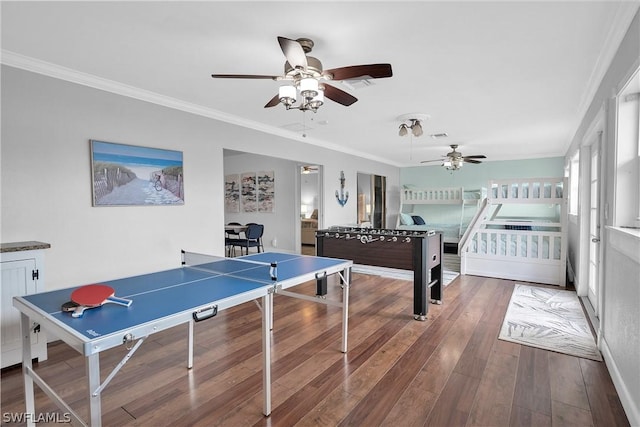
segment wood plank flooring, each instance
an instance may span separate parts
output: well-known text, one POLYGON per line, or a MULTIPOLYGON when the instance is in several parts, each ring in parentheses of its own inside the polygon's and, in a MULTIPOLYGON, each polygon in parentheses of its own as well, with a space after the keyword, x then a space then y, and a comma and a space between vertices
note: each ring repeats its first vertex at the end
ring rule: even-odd
MULTIPOLYGON (((261 314, 253 302, 220 312, 216 318, 196 324, 194 369, 186 370, 187 347, 186 325, 152 335, 102 393, 103 421, 104 426, 375 426, 608 426, 629 426, 605 364, 498 340, 497 337, 515 282, 462 275, 445 289, 443 306, 432 305, 426 323, 412 319, 412 283, 407 281, 354 274, 351 292, 348 354, 340 353, 341 309, 281 296, 275 297, 272 357, 272 415, 262 416, 261 314)), ((88 417, 83 358, 60 341, 49 345, 49 360, 36 364, 35 368, 82 417, 88 417)), ((2 371, 2 423, 6 424, 5 414, 24 412, 21 371, 17 367, 2 371)), ((126 353, 124 347, 102 352, 101 365, 104 379, 126 353)), ((37 386, 36 407, 41 413, 60 412, 37 386)), ((339 298, 339 287, 330 285, 329 298, 339 298)), ((298 287, 313 295, 314 282, 298 287)))

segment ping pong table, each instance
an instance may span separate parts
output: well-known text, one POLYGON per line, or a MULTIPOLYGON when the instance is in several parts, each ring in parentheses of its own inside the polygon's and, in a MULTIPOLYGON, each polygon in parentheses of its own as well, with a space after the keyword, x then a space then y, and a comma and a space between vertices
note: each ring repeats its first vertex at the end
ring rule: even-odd
POLYGON ((193 339, 194 323, 214 317, 217 312, 253 300, 261 300, 262 322, 263 413, 267 417, 271 412, 271 330, 273 323, 273 297, 277 294, 299 298, 342 308, 342 352, 347 352, 347 336, 349 284, 352 261, 339 259, 272 252, 266 252, 235 258, 222 258, 182 251, 182 267, 159 272, 102 282, 114 288, 116 295, 134 301, 128 308, 109 304, 85 311, 82 317, 72 317, 71 313, 61 311, 61 305, 67 301, 74 287, 13 298, 13 304, 21 313, 21 324, 23 340, 23 368, 26 414, 30 414, 29 425, 34 425, 35 407, 34 382, 62 410, 66 411, 76 424, 87 425, 73 409, 34 371, 31 357, 30 330, 35 324, 62 340, 85 357, 90 425, 101 426, 101 394, 116 374, 150 335, 183 324, 188 323, 188 345, 187 368, 193 367, 193 339), (128 352, 107 376, 101 382, 99 357, 103 350, 125 345, 128 352), (339 302, 325 297, 327 277, 337 273, 341 278, 342 298, 339 302), (292 287, 316 279, 316 296, 289 291, 292 287))

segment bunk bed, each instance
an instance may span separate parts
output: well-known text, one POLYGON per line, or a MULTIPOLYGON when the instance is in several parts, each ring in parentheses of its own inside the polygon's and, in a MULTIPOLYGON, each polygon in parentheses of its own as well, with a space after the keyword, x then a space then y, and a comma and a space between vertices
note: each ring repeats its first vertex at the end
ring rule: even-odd
POLYGON ((429 188, 421 189, 405 186, 401 193, 401 203, 396 228, 401 230, 420 231, 436 230, 442 232, 444 244, 457 244, 469 224, 470 217, 468 208, 472 207, 472 214, 476 211, 480 203, 486 196, 486 188, 470 190, 459 187, 429 188), (450 218, 457 218, 448 222, 439 221, 435 222, 421 211, 419 216, 415 211, 415 207, 420 205, 447 205, 455 207, 450 218), (423 223, 416 223, 415 219, 424 219, 423 223))
POLYGON ((458 250, 461 257, 461 274, 476 275, 556 285, 564 287, 566 283, 566 262, 567 240, 565 178, 534 178, 528 179, 490 181, 488 185, 487 198, 483 200, 469 226, 460 239, 458 250), (530 212, 546 209, 555 215, 546 217, 534 215, 528 216, 511 216, 500 213, 513 205, 530 212))

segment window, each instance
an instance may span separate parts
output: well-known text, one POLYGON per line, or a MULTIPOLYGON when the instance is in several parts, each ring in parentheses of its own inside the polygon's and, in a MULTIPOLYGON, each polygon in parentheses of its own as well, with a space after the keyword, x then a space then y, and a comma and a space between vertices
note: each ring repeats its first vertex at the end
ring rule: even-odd
POLYGON ((630 80, 624 87, 617 97, 617 152, 616 157, 617 169, 616 176, 615 225, 636 228, 640 226, 640 173, 640 70, 636 70, 630 80))
POLYGON ((579 189, 579 151, 577 151, 571 159, 569 167, 569 184, 570 188, 569 197, 569 215, 578 215, 579 189))

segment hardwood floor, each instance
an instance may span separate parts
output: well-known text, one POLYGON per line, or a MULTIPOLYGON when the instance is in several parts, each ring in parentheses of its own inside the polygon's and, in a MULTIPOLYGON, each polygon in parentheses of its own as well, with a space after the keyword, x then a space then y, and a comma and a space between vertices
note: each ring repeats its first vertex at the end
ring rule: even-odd
MULTIPOLYGON (((216 318, 196 324, 194 369, 186 370, 186 325, 151 336, 102 393, 103 425, 178 426, 190 425, 259 426, 546 426, 624 426, 629 424, 613 386, 605 364, 498 340, 497 336, 515 282, 462 275, 445 289, 443 306, 432 305, 426 323, 412 319, 412 284, 406 281, 354 274, 350 301, 349 352, 340 353, 341 309, 281 296, 275 298, 275 323, 272 352, 272 416, 263 417, 260 330, 261 315, 255 304, 249 303, 219 313, 216 318)), ((49 359, 34 367, 81 416, 87 417, 86 390, 83 358, 60 341, 49 345, 49 359)), ((25 411, 20 368, 2 371, 2 399, 3 425, 7 414, 25 411)), ((123 347, 102 352, 101 363, 104 378, 126 353, 123 347)), ((37 387, 36 406, 43 414, 57 409, 37 387)), ((338 298, 339 288, 331 285, 329 297, 338 298)), ((314 282, 300 286, 313 294, 314 282)))
POLYGON ((301 245, 301 254, 304 255, 310 255, 315 256, 316 254, 316 250, 315 245, 301 245))

